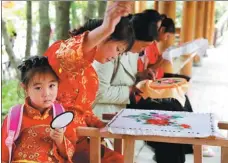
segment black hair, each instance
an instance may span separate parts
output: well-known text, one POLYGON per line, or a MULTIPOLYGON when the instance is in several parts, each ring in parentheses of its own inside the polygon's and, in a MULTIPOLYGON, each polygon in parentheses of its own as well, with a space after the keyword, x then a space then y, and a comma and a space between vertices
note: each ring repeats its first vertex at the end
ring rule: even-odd
POLYGON ((153 41, 157 39, 158 38, 157 23, 162 19, 160 15, 156 10, 149 9, 142 12, 143 13, 138 13, 132 16, 131 21, 132 22, 135 35, 135 39, 137 40, 146 41, 153 41))
MULTIPOLYGON (((116 26, 114 31, 110 36, 107 41, 113 40, 114 41, 123 41, 127 43, 128 45, 125 51, 125 52, 130 50, 134 43, 134 32, 131 24, 129 19, 126 17, 122 17, 120 21, 116 26)), ((102 25, 103 21, 102 19, 89 19, 83 26, 77 29, 75 29, 69 32, 70 36, 72 37, 83 33, 86 31, 91 31, 96 28, 102 25)))
POLYGON ((156 23, 160 21, 161 19, 162 21, 162 17, 158 11, 151 9, 147 9, 142 12, 142 13, 153 18, 150 19, 154 19, 152 21, 156 23))
POLYGON ((48 62, 48 60, 46 56, 33 56, 23 61, 22 62, 18 67, 21 73, 21 77, 20 79, 21 83, 22 83, 26 86, 28 86, 30 80, 38 73, 50 73, 54 75, 57 81, 59 81, 59 79, 55 72, 54 71, 51 67, 48 62))
POLYGON ((168 17, 164 14, 160 15, 162 16, 162 20, 161 27, 159 28, 164 27, 165 28, 164 32, 167 33, 168 32, 169 33, 173 33, 174 35, 175 31, 175 25, 174 21, 170 18, 166 18, 168 17))

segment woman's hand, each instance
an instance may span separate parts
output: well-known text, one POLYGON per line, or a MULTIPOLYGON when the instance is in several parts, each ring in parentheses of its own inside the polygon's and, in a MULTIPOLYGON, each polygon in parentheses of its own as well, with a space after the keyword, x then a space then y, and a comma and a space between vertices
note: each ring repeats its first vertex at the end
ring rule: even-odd
POLYGON ((110 5, 107 6, 103 22, 102 27, 104 31, 106 31, 111 34, 112 33, 114 32, 116 26, 119 22, 122 16, 126 16, 130 13, 131 13, 133 2, 131 1, 117 1, 119 2, 115 2, 110 5))
POLYGON ((127 16, 131 11, 132 5, 134 1, 126 1, 128 2, 119 1, 117 2, 115 2, 108 6, 107 7, 103 21, 102 25, 89 32, 89 33, 86 39, 85 37, 83 48, 83 51, 86 55, 86 53, 91 51, 94 47, 98 45, 103 41, 107 39, 115 30, 116 25, 118 24, 122 16, 127 16))
POLYGON ((139 95, 143 92, 135 86, 137 85, 134 85, 130 87, 130 94, 139 95))
POLYGON ((157 71, 155 71, 155 70, 151 68, 148 68, 142 72, 139 72, 137 75, 137 82, 144 80, 148 80, 146 79, 151 80, 155 80, 157 76, 157 71))

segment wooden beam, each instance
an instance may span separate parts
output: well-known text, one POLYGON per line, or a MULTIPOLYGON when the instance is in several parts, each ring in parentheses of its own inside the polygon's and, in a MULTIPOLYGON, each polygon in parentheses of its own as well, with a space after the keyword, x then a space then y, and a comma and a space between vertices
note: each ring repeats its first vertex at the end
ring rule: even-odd
POLYGON ((222 121, 218 123, 218 125, 219 129, 228 130, 228 122, 222 122, 222 121))
MULTIPOLYGON (((176 2, 174 1, 159 1, 158 6, 158 10, 160 14, 166 14, 168 18, 169 17, 172 18, 174 21, 175 23, 176 15, 176 2)), ((162 53, 169 47, 174 44, 175 41, 175 37, 171 38, 169 38, 166 42, 162 42, 158 44, 158 46, 160 53, 162 53)), ((162 65, 162 67, 164 71, 165 72, 169 73, 173 73, 173 67, 169 61, 164 61, 162 65)))
MULTIPOLYGON (((182 20, 181 35, 180 37, 181 43, 190 42, 188 41, 193 41, 195 32, 195 17, 196 5, 196 1, 186 1, 184 2, 183 13, 182 20)), ((192 60, 191 60, 181 69, 180 73, 184 75, 191 76, 192 74, 192 60)), ((188 60, 188 59, 191 55, 192 54, 187 54, 183 56, 182 55, 183 61, 188 60)))

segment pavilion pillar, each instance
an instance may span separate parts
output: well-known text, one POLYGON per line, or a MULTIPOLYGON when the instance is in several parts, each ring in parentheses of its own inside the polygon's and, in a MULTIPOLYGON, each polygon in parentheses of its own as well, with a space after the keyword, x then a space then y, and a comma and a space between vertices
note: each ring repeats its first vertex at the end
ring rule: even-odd
POLYGON ((215 1, 210 1, 211 5, 210 3, 211 6, 210 15, 211 20, 210 18, 210 30, 209 41, 210 45, 213 45, 214 41, 214 37, 215 27, 215 1))
MULTIPOLYGON (((190 42, 188 41, 193 41, 195 32, 195 21, 196 1, 186 1, 184 2, 183 13, 182 19, 181 36, 181 43, 190 42)), ((181 69, 180 73, 184 75, 191 76, 192 74, 192 59, 181 69)), ((191 54, 184 54, 186 55, 182 56, 184 62, 190 58, 191 54)))
POLYGON ((204 20, 204 28, 203 32, 204 32, 203 34, 204 38, 208 39, 209 41, 210 33, 210 29, 211 23, 210 25, 211 19, 210 15, 211 9, 211 5, 210 1, 205 1, 205 5, 204 20))
MULTIPOLYGON (((204 22, 205 16, 204 18, 205 5, 205 1, 197 1, 196 4, 196 12, 195 27, 195 34, 194 38, 196 39, 203 38, 204 22)), ((195 65, 199 65, 200 64, 200 60, 201 58, 197 55, 195 56, 193 61, 195 65)))
MULTIPOLYGON (((176 16, 176 2, 174 1, 159 1, 158 4, 158 10, 160 14, 165 14, 168 16, 166 17, 172 18, 175 22, 176 16)), ((160 53, 162 53, 169 47, 174 44, 175 40, 175 36, 172 37, 174 38, 169 38, 167 41, 159 43, 158 46, 160 53)), ((165 72, 169 73, 173 73, 173 68, 172 64, 168 61, 165 60, 162 65, 162 67, 164 71, 165 72)))
POLYGON ((146 9, 147 7, 147 1, 135 1, 135 13, 140 13, 146 9))
POLYGON ((159 6, 158 8, 159 4, 159 1, 158 0, 154 0, 154 10, 156 10, 158 11, 159 6))

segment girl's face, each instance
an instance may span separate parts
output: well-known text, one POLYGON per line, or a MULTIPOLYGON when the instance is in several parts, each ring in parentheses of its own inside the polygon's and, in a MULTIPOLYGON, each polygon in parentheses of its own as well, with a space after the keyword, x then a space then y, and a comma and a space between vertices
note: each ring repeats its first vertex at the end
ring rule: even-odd
POLYGON ((174 36, 174 34, 173 33, 165 32, 165 27, 161 27, 159 31, 159 36, 158 40, 161 41, 166 41, 170 38, 174 36))
POLYGON ((153 41, 145 41, 135 40, 134 44, 132 48, 131 52, 138 53, 139 53, 145 50, 146 47, 153 43, 153 41))
POLYGON ((99 45, 97 46, 97 50, 95 55, 95 59, 99 62, 101 63, 105 63, 114 59, 119 55, 120 55, 125 52, 125 50, 127 47, 127 43, 119 41, 113 41, 109 40, 111 41, 103 42, 99 45))
POLYGON ((28 97, 30 98, 31 105, 35 108, 41 111, 43 111, 43 109, 50 107, 56 99, 57 95, 58 87, 58 82, 55 76, 50 73, 48 73, 42 74, 38 73, 33 76, 33 77, 29 82, 27 86, 22 86, 24 87, 28 97))

